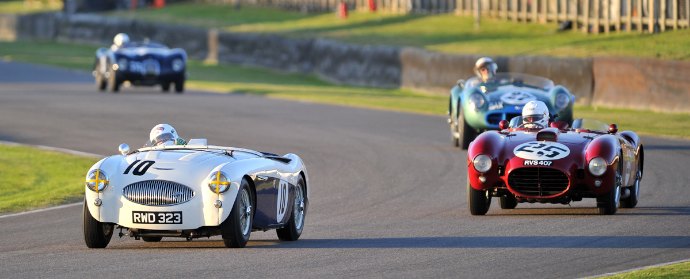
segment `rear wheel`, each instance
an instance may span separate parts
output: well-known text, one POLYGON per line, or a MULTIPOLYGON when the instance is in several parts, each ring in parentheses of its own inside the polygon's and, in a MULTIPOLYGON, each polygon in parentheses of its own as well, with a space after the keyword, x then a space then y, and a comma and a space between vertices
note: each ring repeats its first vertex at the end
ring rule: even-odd
POLYGON ((105 248, 108 244, 111 239, 114 229, 114 225, 109 223, 103 223, 93 218, 90 212, 85 199, 83 207, 83 229, 84 239, 87 247, 92 248, 105 248))
POLYGON ((254 207, 250 189, 247 180, 242 180, 240 187, 231 212, 227 219, 221 224, 221 231, 223 240, 226 247, 231 248, 241 248, 246 246, 250 236, 252 227, 253 211, 254 207))
POLYGON ((166 93, 169 92, 171 84, 170 82, 164 82, 161 84, 161 88, 162 92, 166 93))
POLYGON ((473 215, 485 215, 488 211, 490 206, 491 198, 489 194, 488 190, 476 190, 471 186, 468 178, 467 184, 468 206, 469 204, 470 213, 473 215))
POLYGON ((276 230, 278 238, 284 241, 293 241, 297 240, 300 236, 302 232, 304 224, 306 210, 305 197, 306 192, 304 186, 304 182, 301 176, 295 189, 295 196, 293 204, 293 209, 289 220, 285 227, 276 230))
POLYGON ((503 209, 512 209, 516 208, 517 204, 518 204, 517 199, 512 195, 510 194, 505 195, 507 196, 501 196, 500 199, 500 207, 503 209))

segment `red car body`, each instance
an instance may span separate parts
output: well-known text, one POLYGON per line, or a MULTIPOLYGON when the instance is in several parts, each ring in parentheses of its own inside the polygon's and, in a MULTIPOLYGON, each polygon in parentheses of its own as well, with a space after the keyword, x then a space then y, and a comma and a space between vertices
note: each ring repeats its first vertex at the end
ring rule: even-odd
MULTIPOLYGON (((522 202, 560 203, 565 204, 585 198, 596 198, 599 214, 615 214, 618 207, 632 208, 637 204, 643 168, 644 152, 640 139, 634 132, 628 131, 618 132, 614 123, 609 127, 598 125, 598 129, 586 129, 583 120, 573 121, 573 128, 568 128, 566 123, 560 122, 551 123, 550 127, 541 129, 507 128, 506 122, 502 123, 502 130, 484 132, 471 143, 468 149, 468 202, 471 215, 484 215, 488 210, 492 197, 500 197, 501 208, 512 209, 522 202), (475 159, 481 155, 487 155, 491 162, 490 167, 486 167, 486 158, 482 157, 485 171, 481 172, 475 166, 475 159), (591 162, 596 158, 601 158, 605 161, 605 169, 602 174, 596 175, 590 171, 589 164, 593 164, 594 171, 601 171, 604 167, 601 160, 591 162)), ((592 120, 590 123, 602 124, 592 120)))

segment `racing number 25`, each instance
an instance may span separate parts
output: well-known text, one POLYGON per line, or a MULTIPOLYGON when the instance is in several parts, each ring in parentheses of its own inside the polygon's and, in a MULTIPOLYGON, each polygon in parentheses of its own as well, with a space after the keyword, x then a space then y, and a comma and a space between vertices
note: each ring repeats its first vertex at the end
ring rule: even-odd
POLYGON ((146 172, 155 162, 156 161, 145 160, 147 161, 136 160, 130 164, 126 169, 123 174, 128 174, 130 170, 132 170, 132 174, 135 175, 140 176, 146 173, 146 172), (137 165, 136 167, 134 166, 137 165), (133 170, 131 169, 134 168, 133 170))

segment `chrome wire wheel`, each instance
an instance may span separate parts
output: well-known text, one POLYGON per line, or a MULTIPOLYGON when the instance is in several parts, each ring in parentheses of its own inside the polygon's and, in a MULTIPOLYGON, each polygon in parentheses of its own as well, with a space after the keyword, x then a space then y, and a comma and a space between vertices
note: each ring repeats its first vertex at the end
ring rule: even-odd
POLYGON ((293 210, 293 212, 295 220, 296 229, 300 231, 301 231, 304 223, 305 207, 303 192, 302 188, 299 184, 296 188, 295 195, 293 210))
POLYGON ((248 235, 251 229, 251 221, 252 207, 249 195, 246 188, 243 188, 240 194, 240 208, 239 206, 241 216, 240 217, 240 226, 242 235, 248 235))

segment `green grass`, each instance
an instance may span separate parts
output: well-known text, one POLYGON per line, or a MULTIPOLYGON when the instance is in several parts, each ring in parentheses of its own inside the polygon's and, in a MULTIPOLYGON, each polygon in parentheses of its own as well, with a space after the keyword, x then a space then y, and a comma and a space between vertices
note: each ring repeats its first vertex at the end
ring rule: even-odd
POLYGON ((619 33, 606 35, 589 35, 578 32, 556 32, 557 24, 524 24, 485 17, 479 29, 475 29, 473 17, 449 14, 431 15, 403 15, 380 13, 352 12, 347 20, 336 17, 335 13, 305 14, 275 9, 244 6, 237 10, 231 5, 191 4, 172 4, 162 9, 149 9, 109 13, 114 16, 212 27, 235 32, 255 32, 276 33, 291 37, 317 37, 330 38, 350 43, 413 46, 441 52, 492 55, 534 55, 587 57, 594 56, 625 56, 655 58, 674 60, 690 60, 690 29, 686 29, 658 34, 619 33))
POLYGON ((686 278, 690 275, 690 261, 679 263, 664 266, 651 268, 629 272, 611 276, 601 277, 607 279, 663 279, 686 278))
POLYGON ((14 212, 74 202, 83 199, 84 184, 84 177, 90 166, 97 161, 96 159, 43 150, 24 146, 18 146, 0 145, 0 213, 14 212))
POLYGON ((23 14, 37 12, 57 11, 62 10, 63 6, 63 1, 57 0, 5 0, 0 2, 0 13, 13 14, 23 14))
MULTIPOLYGON (((445 115, 447 107, 447 96, 402 89, 387 89, 334 85, 320 80, 314 76, 310 75, 283 73, 265 69, 232 65, 210 65, 197 61, 190 61, 188 67, 189 79, 186 87, 224 93, 252 94, 275 98, 309 101, 320 103, 437 115, 445 115)), ((632 130, 645 135, 668 136, 690 139, 690 113, 668 113, 623 109, 597 108, 585 106, 575 106, 575 117, 599 119, 606 122, 618 124, 620 130, 632 130)), ((0 51, 6 60, 14 60, 53 65, 86 71, 91 71, 94 52, 97 46, 89 45, 54 43, 0 42, 0 51)))

